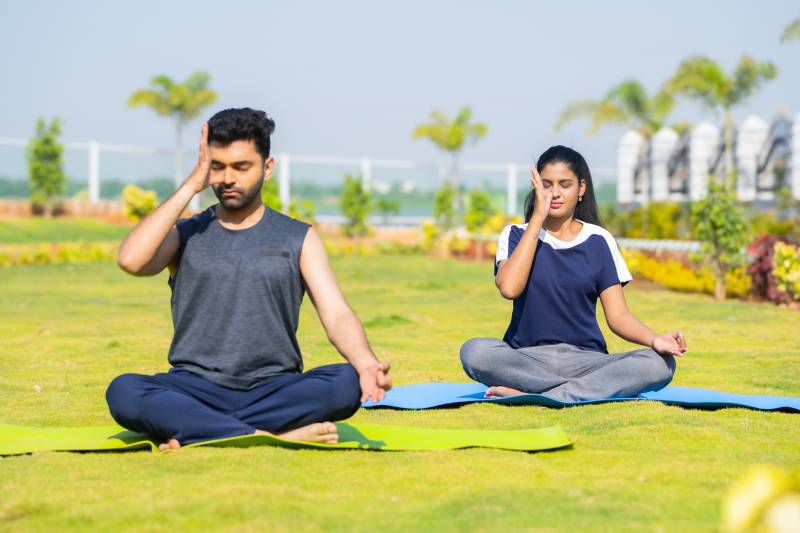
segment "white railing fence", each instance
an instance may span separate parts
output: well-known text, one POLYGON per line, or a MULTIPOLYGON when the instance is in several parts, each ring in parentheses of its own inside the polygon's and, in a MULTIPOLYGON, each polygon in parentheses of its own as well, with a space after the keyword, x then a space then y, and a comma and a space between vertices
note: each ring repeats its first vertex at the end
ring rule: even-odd
MULTIPOLYGON (((366 189, 387 193, 391 183, 410 189, 431 190, 437 188, 449 177, 450 167, 446 163, 357 157, 336 157, 280 153, 275 155, 280 198, 285 206, 290 202, 293 186, 305 183, 315 183, 340 184, 344 171, 362 175, 366 189)), ((102 163, 104 157, 113 154, 124 154, 136 156, 159 156, 158 168, 163 168, 160 174, 166 176, 173 174, 175 149, 87 141, 83 142, 64 142, 65 150, 86 153, 86 178, 89 202, 94 203, 101 201, 101 184, 104 178, 102 163)), ((510 216, 519 214, 521 197, 528 192, 527 163, 479 163, 467 162, 459 165, 464 185, 471 186, 489 185, 494 189, 505 189, 504 210, 510 216)), ((5 167, 24 168, 24 150, 30 139, 20 138, 0 137, 0 146, 20 148, 13 166, 6 163, 0 157, 0 175, 9 174, 5 167)), ((613 181, 616 176, 616 169, 609 167, 599 167, 591 169, 596 182, 613 181)), ((184 159, 190 160, 197 154, 187 151, 184 159)), ((195 208, 198 204, 198 197, 193 200, 195 208)), ((396 216, 392 219, 410 218, 396 216)), ((413 216, 415 220, 421 217, 413 216)))

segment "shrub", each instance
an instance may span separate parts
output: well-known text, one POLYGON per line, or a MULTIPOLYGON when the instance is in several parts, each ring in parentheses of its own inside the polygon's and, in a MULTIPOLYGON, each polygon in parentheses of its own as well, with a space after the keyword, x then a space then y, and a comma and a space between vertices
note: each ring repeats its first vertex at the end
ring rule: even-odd
POLYGON ((492 206, 491 202, 491 198, 489 194, 480 190, 473 190, 469 192, 468 201, 468 208, 464 218, 468 231, 475 232, 481 229, 496 211, 492 206))
POLYGON ((455 224, 456 213, 453 206, 455 196, 457 191, 448 181, 441 188, 435 192, 434 199, 434 219, 437 226, 444 231, 451 229, 455 224))
POLYGON ((276 211, 282 211, 283 208, 279 193, 279 187, 277 182, 273 177, 263 183, 261 194, 262 202, 268 207, 276 211))
POLYGON ((399 213, 400 206, 399 202, 395 199, 387 198, 383 197, 376 200, 376 209, 382 216, 384 224, 388 224, 388 216, 391 214, 395 214, 395 215, 399 213))
POLYGON ((429 222, 423 222, 421 229, 422 233, 422 249, 426 252, 432 251, 435 247, 441 233, 441 230, 436 225, 429 222))
POLYGON ((359 236, 367 234, 369 230, 368 217, 372 210, 373 206, 371 195, 363 187, 363 180, 361 176, 354 177, 349 174, 345 174, 345 181, 340 201, 340 207, 347 220, 343 229, 346 235, 351 236, 359 236))
MULTIPOLYGON (((715 294, 716 286, 714 275, 709 268, 692 269, 680 261, 672 259, 658 259, 637 250, 625 249, 623 253, 628 267, 634 277, 641 277, 647 279, 667 288, 683 292, 715 294)), ((736 268, 726 272, 726 295, 734 297, 745 297, 750 291, 750 278, 744 268, 736 268)))
POLYGON ((794 246, 788 243, 776 242, 774 246, 773 267, 774 265, 773 274, 776 280, 778 290, 787 293, 790 297, 796 301, 800 301, 800 247, 794 246))
POLYGON ((0 249, 0 267, 7 267, 31 265, 56 264, 82 264, 104 262, 111 262, 115 261, 118 243, 67 243, 53 244, 30 244, 10 246, 0 249))
POLYGON ((43 209, 46 217, 53 215, 54 201, 64 193, 66 185, 66 180, 63 168, 63 147, 59 140, 59 136, 61 132, 61 124, 58 118, 54 119, 48 126, 44 120, 40 118, 36 125, 36 134, 27 147, 27 155, 29 170, 29 185, 31 200, 35 209, 43 209))
POLYGON ((130 219, 136 221, 140 220, 145 217, 157 207, 158 203, 158 198, 154 190, 144 190, 134 185, 127 185, 122 192, 125 215, 130 219))
POLYGON ((748 270, 752 283, 752 293, 756 296, 776 303, 787 300, 788 295, 778 289, 778 283, 773 273, 775 248, 776 243, 782 242, 782 238, 772 235, 763 235, 752 242, 748 249, 751 258, 748 270))
POLYGON ((714 297, 721 300, 725 298, 727 274, 735 269, 744 267, 746 263, 745 251, 748 241, 748 229, 744 219, 743 209, 739 204, 731 187, 712 179, 709 183, 708 197, 695 203, 692 207, 691 217, 693 229, 693 237, 701 242, 700 257, 710 268, 715 280, 714 297))

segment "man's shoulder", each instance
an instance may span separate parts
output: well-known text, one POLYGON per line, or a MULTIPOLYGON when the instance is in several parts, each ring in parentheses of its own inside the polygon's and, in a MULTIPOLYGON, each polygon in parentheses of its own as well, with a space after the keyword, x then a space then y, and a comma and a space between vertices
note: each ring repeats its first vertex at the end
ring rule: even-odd
POLYGON ((183 241, 192 234, 203 231, 216 217, 214 206, 212 206, 187 218, 181 218, 176 222, 176 226, 183 241))
POLYGON ((294 236, 304 239, 306 234, 311 227, 309 223, 299 220, 268 207, 265 216, 269 217, 269 224, 266 226, 271 229, 269 230, 290 238, 294 236))

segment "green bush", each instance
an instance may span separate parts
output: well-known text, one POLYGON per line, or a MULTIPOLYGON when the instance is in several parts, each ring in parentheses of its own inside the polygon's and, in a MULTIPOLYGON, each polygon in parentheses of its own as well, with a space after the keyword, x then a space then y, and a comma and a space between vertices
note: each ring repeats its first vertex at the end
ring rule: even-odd
POLYGON ((48 127, 44 119, 39 118, 36 125, 36 134, 27 147, 27 155, 29 171, 29 187, 31 200, 35 208, 43 209, 46 217, 51 217, 56 199, 64 194, 66 184, 66 180, 63 168, 63 147, 59 140, 61 125, 59 118, 54 119, 48 127))
POLYGON ((710 267, 715 279, 715 289, 714 294, 717 299, 724 299, 726 292, 726 274, 732 270, 745 267, 747 260, 746 250, 750 240, 743 210, 738 202, 734 191, 729 185, 720 183, 711 178, 707 197, 693 204, 691 215, 693 237, 701 242, 701 251, 698 257, 710 267))
POLYGON ((395 215, 399 213, 400 206, 399 202, 395 199, 383 197, 377 199, 375 205, 376 209, 382 216, 384 224, 388 224, 388 216, 391 214, 395 214, 395 215))
POLYGON ((497 211, 492 205, 491 200, 491 196, 487 193, 478 189, 470 191, 468 198, 468 208, 464 218, 467 229, 472 233, 481 229, 497 211))
POLYGON ((372 197, 369 192, 365 191, 363 187, 363 179, 360 175, 355 177, 346 173, 344 185, 340 201, 340 207, 347 220, 343 229, 346 235, 351 236, 361 236, 367 234, 369 230, 368 219, 373 207, 372 197))
POLYGON ((277 182, 274 178, 264 181, 262 188, 261 195, 263 203, 268 207, 276 211, 282 211, 283 208, 279 193, 279 187, 277 182))
POLYGON ((136 221, 143 219, 157 207, 158 203, 158 198, 155 191, 144 190, 134 185, 127 185, 122 192, 125 215, 130 219, 136 221))
POLYGON ((453 206, 456 193, 456 188, 452 186, 449 182, 445 182, 443 186, 435 192, 434 199, 434 218, 435 222, 440 229, 446 231, 452 228, 455 224, 456 214, 453 206))
POLYGON ((773 275, 777 282, 777 286, 778 290, 790 294, 795 301, 800 301, 800 247, 786 243, 778 242, 774 246, 775 252, 773 256, 773 275))

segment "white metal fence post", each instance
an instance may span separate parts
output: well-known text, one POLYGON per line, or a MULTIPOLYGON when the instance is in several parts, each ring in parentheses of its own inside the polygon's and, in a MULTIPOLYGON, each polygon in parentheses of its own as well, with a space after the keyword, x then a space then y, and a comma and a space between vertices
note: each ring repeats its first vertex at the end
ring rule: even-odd
POLYGON ((506 207, 506 214, 509 216, 515 216, 517 213, 517 166, 514 164, 509 164, 507 168, 507 184, 506 207))
POLYGON ((372 165, 370 160, 366 158, 362 158, 360 161, 361 174, 362 178, 362 186, 365 191, 369 191, 371 187, 372 181, 372 165))

